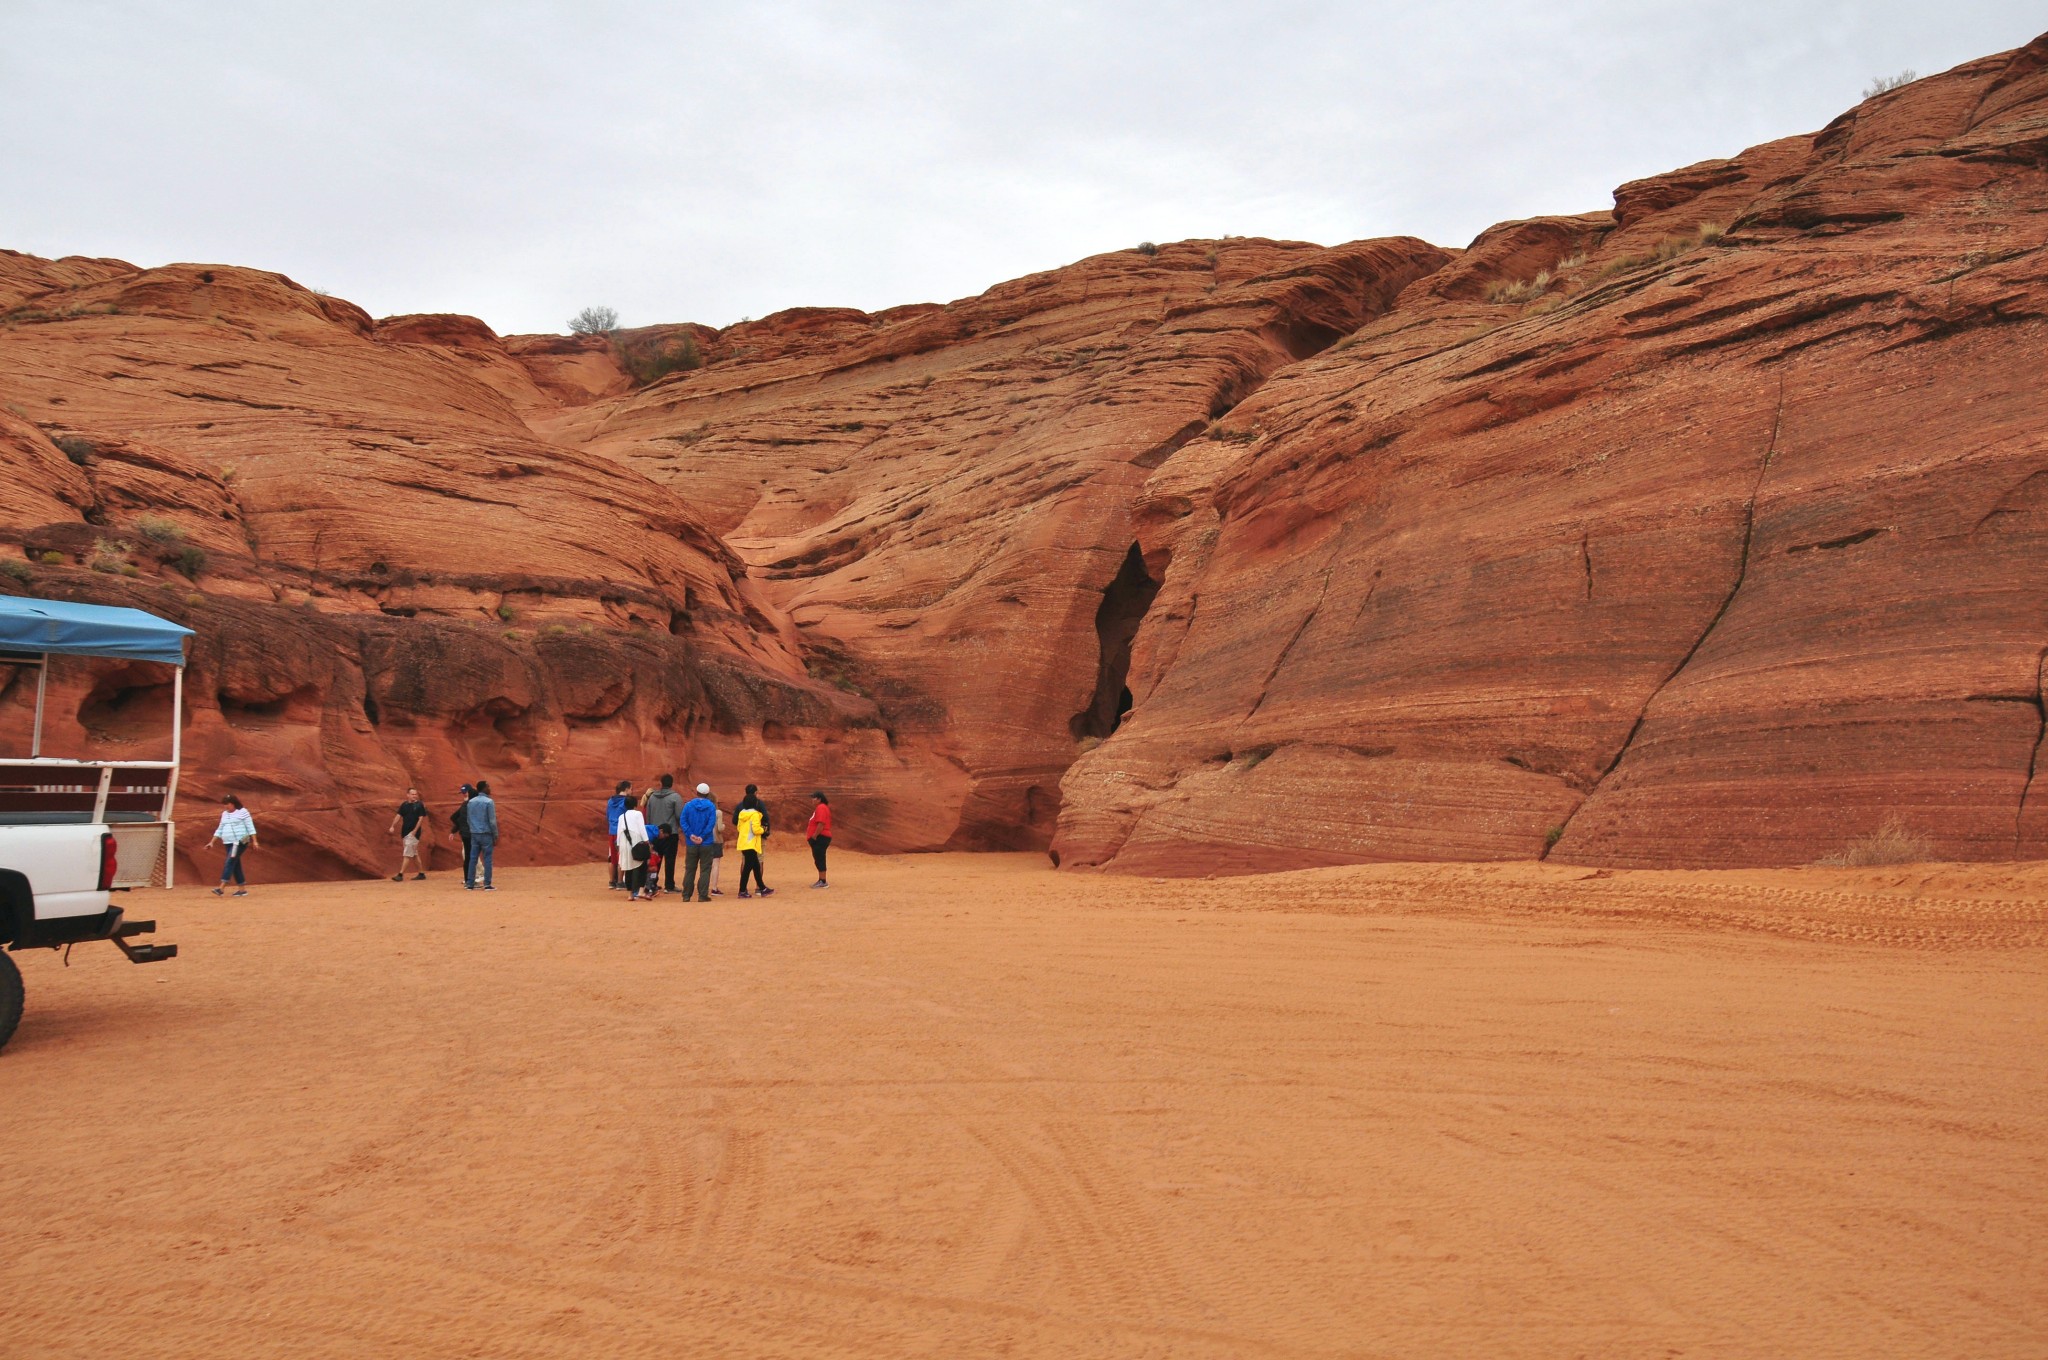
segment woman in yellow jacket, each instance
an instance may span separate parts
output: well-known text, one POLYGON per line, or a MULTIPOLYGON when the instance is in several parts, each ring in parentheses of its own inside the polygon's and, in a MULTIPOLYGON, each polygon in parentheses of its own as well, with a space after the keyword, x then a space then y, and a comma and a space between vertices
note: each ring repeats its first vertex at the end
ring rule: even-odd
POLYGON ((748 784, 743 798, 735 810, 736 844, 743 861, 738 894, 740 898, 772 896, 774 890, 766 886, 762 873, 762 855, 769 832, 765 807, 757 796, 756 786, 748 784), (748 887, 750 874, 757 891, 750 894, 748 887))

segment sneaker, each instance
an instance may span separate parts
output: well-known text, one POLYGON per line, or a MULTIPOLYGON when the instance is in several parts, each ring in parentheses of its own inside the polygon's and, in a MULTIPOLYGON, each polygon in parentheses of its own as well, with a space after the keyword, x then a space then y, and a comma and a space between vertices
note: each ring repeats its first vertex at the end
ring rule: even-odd
POLYGON ((737 897, 741 900, 750 899, 751 895, 748 891, 742 890, 738 892, 737 897))
POLYGON ((246 889, 238 889, 231 895, 234 897, 245 897, 249 895, 246 889))
POLYGON ((224 887, 217 887, 212 890, 212 895, 221 896, 224 894, 224 887))
POLYGON ((763 887, 765 888, 760 889, 757 895, 761 897, 769 896, 774 894, 775 890, 763 887))
POLYGON ((717 889, 715 888, 711 890, 713 896, 720 896, 724 895, 722 889, 717 889))
POLYGON ((813 889, 823 889, 828 887, 826 880, 821 879, 811 885, 813 889))
POLYGON ((494 885, 486 883, 481 890, 488 891, 495 891, 494 885))
POLYGON ((709 903, 711 899, 707 896, 698 898, 697 900, 703 903, 709 903))
POLYGON ((415 875, 413 881, 424 881, 428 876, 422 872, 415 875))
POLYGON ((405 881, 402 873, 393 875, 391 881, 396 882, 401 882, 405 881))
POLYGON ((465 882, 464 885, 465 890, 474 890, 475 886, 473 883, 465 882))

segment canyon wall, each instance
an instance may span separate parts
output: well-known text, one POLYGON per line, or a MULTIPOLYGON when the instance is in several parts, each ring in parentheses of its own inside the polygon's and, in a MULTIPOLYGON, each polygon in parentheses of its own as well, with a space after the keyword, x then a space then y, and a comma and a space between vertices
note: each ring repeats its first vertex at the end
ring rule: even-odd
MULTIPOLYGON (((0 591, 133 604, 193 625, 184 846, 203 842, 219 792, 250 798, 282 873, 355 874, 384 866, 390 809, 409 782, 444 809, 457 782, 482 774, 499 788, 513 863, 584 858, 598 846, 596 808, 617 776, 758 781, 792 820, 810 786, 831 788, 847 841, 870 849, 1050 848, 1065 866, 1198 874, 1368 859, 1552 857, 1597 864, 1801 863, 1896 818, 1954 857, 2038 855, 2048 821, 2033 781, 2043 731, 2048 415, 2048 39, 1867 101, 1826 129, 1617 189, 1612 212, 1502 224, 1458 252, 1404 237, 1331 247, 1238 238, 1115 251, 944 306, 798 310, 722 329, 676 324, 599 337, 498 336, 470 317, 385 318, 253 269, 0 257, 0 591)), ((154 752, 169 700, 164 676, 82 661, 59 674, 59 746, 154 752)), ((21 729, 26 688, 0 675, 0 733, 21 729)))
POLYGON ((1292 368, 1150 476, 1136 508, 1144 560, 1164 584, 1134 647, 1131 719, 1070 769, 1056 848, 1064 861, 1144 872, 1269 868, 1362 859, 1550 857, 1606 865, 1712 865, 1805 863, 1895 818, 1956 858, 2038 856, 2048 835, 2048 806, 2031 793, 2043 730, 2042 660, 2048 641, 2048 400, 2048 41, 1870 100, 1822 131, 1619 189, 1612 213, 1498 227, 1332 351, 1292 368))

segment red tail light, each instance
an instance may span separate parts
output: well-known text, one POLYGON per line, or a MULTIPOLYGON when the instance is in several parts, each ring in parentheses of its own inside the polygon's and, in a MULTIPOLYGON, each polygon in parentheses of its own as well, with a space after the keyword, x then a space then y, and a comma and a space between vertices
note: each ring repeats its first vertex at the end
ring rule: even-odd
POLYGON ((107 891, 112 888, 118 867, 118 855, 116 839, 111 832, 102 834, 100 871, 98 886, 98 890, 107 891))

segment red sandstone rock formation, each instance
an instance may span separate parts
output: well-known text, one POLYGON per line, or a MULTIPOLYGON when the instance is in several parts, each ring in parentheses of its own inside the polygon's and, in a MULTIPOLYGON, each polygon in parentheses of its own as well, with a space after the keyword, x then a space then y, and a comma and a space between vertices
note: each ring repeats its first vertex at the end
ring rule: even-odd
POLYGON ((1057 848, 1066 862, 1151 872, 1277 867, 1357 859, 1554 857, 1593 864, 1712 865, 1806 862, 1897 816, 1953 857, 2038 856, 2048 840, 2048 808, 2031 792, 2043 730, 2048 448, 2039 378, 2048 362, 2048 39, 1859 105, 1824 131, 1619 189, 1613 215, 1499 227, 1332 352, 1292 369, 1151 475, 1137 509, 1147 569, 1165 583, 1134 647, 1132 719, 1069 772, 1057 848))
MULTIPOLYGON (((811 676, 730 552, 669 492, 612 461, 538 439, 519 414, 555 404, 486 328, 465 318, 402 318, 375 326, 355 308, 254 271, 188 266, 142 271, 113 262, 48 262, 0 256, 0 288, 14 306, 0 332, 0 486, 36 592, 136 604, 198 628, 189 694, 187 820, 203 842, 206 802, 233 789, 262 809, 280 872, 357 872, 380 863, 392 790, 416 782, 443 806, 457 783, 480 774, 500 782, 514 858, 553 859, 589 852, 592 792, 673 766, 730 784, 743 773, 790 795, 844 763, 881 762, 915 786, 916 761, 890 753, 874 705, 811 676)), ((156 743, 169 693, 163 674, 78 664, 58 690, 59 740, 156 743)), ((7 720, 24 722, 27 693, 14 693, 7 720)))
MULTIPOLYGON (((1614 212, 1503 224, 1456 253, 1404 238, 1334 247, 1226 239, 1107 254, 946 306, 799 310, 723 329, 659 325, 602 337, 498 336, 470 317, 384 319, 254 270, 0 255, 0 542, 19 543, 31 592, 138 604, 195 625, 187 846, 205 839, 207 798, 230 787, 253 795, 282 871, 352 873, 380 867, 393 793, 417 781, 437 806, 475 773, 499 784, 514 861, 581 857, 611 779, 671 768, 784 796, 829 783, 851 841, 877 848, 1046 846, 1071 865, 1193 873, 1374 858, 1555 856, 1588 862, 1718 864, 1805 861, 1896 815, 1957 856, 2037 854, 2048 819, 2031 786, 2042 730, 2042 399, 2048 39, 1867 102, 1826 130, 1618 189, 1614 212)), ((167 694, 144 673, 81 666, 60 693, 72 740, 152 741, 167 694)), ((23 695, 0 692, 0 722, 19 722, 23 695)))

